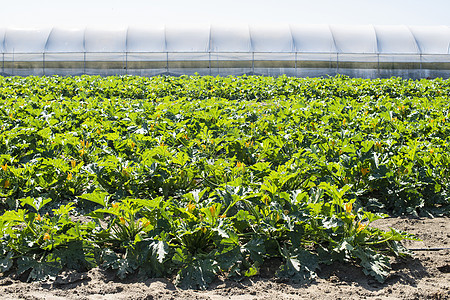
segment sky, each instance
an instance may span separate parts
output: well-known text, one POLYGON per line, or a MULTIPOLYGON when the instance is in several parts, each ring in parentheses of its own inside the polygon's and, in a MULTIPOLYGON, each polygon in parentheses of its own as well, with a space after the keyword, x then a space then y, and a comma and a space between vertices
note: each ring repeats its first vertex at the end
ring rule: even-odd
POLYGON ((79 27, 92 26, 120 27, 127 26, 159 24, 208 24, 213 23, 269 24, 292 23, 302 24, 389 25, 443 25, 450 26, 450 0, 444 0, 290 0, 223 0, 219 1, 211 0, 105 0, 1 0, 0 21, 0 27, 21 27, 25 28, 49 26, 79 27))

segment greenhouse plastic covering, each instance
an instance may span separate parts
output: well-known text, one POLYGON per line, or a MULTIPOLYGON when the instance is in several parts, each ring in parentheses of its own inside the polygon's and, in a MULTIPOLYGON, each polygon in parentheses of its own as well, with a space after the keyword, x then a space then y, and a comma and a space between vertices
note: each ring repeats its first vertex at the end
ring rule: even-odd
POLYGON ((385 26, 311 25, 289 24, 272 26, 264 25, 231 24, 227 25, 158 25, 145 27, 103 28, 90 27, 81 29, 60 27, 24 29, 14 28, 0 28, 0 53, 2 61, 2 75, 66 75, 89 74, 110 75, 134 74, 138 75, 181 74, 233 75, 248 74, 304 76, 318 76, 342 74, 366 78, 396 76, 412 78, 435 77, 450 77, 450 28, 446 26, 385 26))

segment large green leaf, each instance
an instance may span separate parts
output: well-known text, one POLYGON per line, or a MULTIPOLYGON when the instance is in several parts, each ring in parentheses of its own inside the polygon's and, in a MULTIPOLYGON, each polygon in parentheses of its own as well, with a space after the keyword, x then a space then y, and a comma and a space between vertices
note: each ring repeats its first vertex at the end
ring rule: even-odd
POLYGON ((304 249, 294 248, 290 248, 282 247, 282 255, 285 260, 285 264, 283 264, 277 272, 276 275, 280 278, 291 280, 294 282, 303 284, 308 283, 317 276, 316 270, 319 269, 318 260, 317 256, 308 251, 304 249))
POLYGON ((382 284, 389 275, 391 267, 389 260, 389 257, 380 253, 377 253, 373 250, 369 248, 363 248, 359 247, 354 249, 353 253, 359 260, 365 274, 373 276, 375 279, 382 284))
POLYGON ((10 269, 13 265, 13 259, 12 261, 13 253, 14 252, 8 252, 8 254, 4 257, 0 259, 0 273, 4 273, 10 269))
POLYGON ((48 261, 44 258, 42 261, 38 261, 30 257, 20 257, 17 261, 17 272, 19 275, 24 274, 29 270, 28 278, 27 276, 27 281, 43 281, 49 279, 54 279, 58 274, 61 271, 62 267, 59 261, 53 261, 55 260, 48 261))
POLYGON ((217 264, 211 259, 205 258, 207 259, 196 259, 180 270, 177 275, 176 280, 176 284, 180 287, 184 289, 206 289, 211 282, 215 279, 218 268, 217 264))
POLYGON ((104 192, 99 190, 95 190, 95 191, 91 193, 87 193, 79 196, 79 198, 86 200, 102 205, 103 207, 107 207, 108 203, 107 204, 109 194, 106 192, 104 192))

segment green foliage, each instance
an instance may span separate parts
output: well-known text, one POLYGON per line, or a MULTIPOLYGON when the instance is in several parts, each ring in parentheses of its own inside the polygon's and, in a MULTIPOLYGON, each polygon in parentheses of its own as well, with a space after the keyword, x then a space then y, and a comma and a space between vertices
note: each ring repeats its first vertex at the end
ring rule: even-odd
POLYGON ((295 282, 300 283, 309 283, 316 275, 315 271, 319 268, 318 261, 317 257, 308 251, 303 249, 290 249, 282 248, 282 254, 286 262, 280 269, 277 274, 278 277, 286 279, 290 279, 295 282))
POLYGON ((371 80, 353 79, 342 76, 332 78, 244 77, 100 77, 96 76, 0 78, 0 232, 0 272, 20 274, 30 280, 47 280, 64 269, 84 270, 97 266, 112 269, 120 279, 135 273, 147 277, 175 276, 181 287, 204 289, 218 275, 236 278, 255 276, 267 259, 275 257, 284 261, 276 276, 304 283, 313 279, 320 264, 338 261, 359 264, 367 274, 382 282, 389 273, 389 255, 406 256, 410 254, 399 241, 415 237, 393 229, 386 232, 369 226, 375 220, 389 215, 440 215, 449 213, 450 171, 449 143, 450 81, 441 79, 413 81, 396 78, 371 80))

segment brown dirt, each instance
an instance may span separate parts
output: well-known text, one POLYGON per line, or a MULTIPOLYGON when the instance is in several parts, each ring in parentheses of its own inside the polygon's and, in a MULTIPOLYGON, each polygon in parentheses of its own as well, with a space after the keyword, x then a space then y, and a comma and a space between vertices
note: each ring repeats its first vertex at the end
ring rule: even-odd
MULTIPOLYGON (((175 287, 171 281, 166 279, 153 279, 142 282, 134 280, 122 281, 114 280, 111 274, 97 268, 85 273, 64 274, 51 283, 26 283, 7 278, 0 279, 0 295, 5 299, 141 299, 252 299, 368 299, 450 299, 450 249, 435 251, 416 251, 413 258, 405 260, 397 259, 392 262, 393 270, 384 285, 367 276, 356 266, 340 265, 324 266, 314 281, 307 285, 299 285, 287 282, 277 282, 273 277, 276 261, 270 262, 267 267, 262 269, 260 276, 238 282, 227 280, 216 280, 207 291, 183 290, 175 287)), ((401 218, 390 218, 378 221, 373 225, 386 229, 392 227, 415 234, 424 241, 405 241, 404 245, 409 248, 450 247, 450 218, 421 219, 401 218)))

